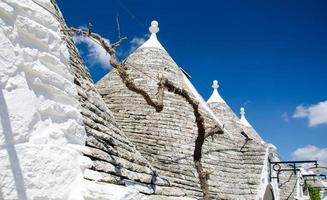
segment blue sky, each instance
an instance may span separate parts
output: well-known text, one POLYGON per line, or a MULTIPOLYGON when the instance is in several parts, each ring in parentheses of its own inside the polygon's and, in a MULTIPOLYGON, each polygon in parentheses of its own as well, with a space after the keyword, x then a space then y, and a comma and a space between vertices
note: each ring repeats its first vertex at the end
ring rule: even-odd
MULTIPOLYGON (((217 79, 220 84, 219 92, 224 99, 235 112, 239 114, 239 108, 246 103, 247 119, 267 142, 272 143, 277 146, 282 159, 301 159, 318 158, 323 162, 327 163, 327 14, 327 1, 321 0, 273 0, 269 1, 255 0, 244 1, 240 0, 216 1, 185 1, 167 0, 163 1, 149 0, 103 0, 83 1, 71 0, 67 1, 57 0, 69 26, 82 26, 91 21, 94 30, 112 41, 116 41, 118 37, 116 18, 118 16, 120 27, 120 34, 129 38, 118 50, 121 59, 127 56, 133 46, 147 37, 149 24, 154 19, 159 21, 160 31, 158 35, 159 40, 179 66, 191 74, 193 83, 203 97, 207 99, 212 91, 212 80, 217 79)), ((103 62, 96 62, 89 56, 85 45, 79 45, 95 82, 110 70, 103 62)))

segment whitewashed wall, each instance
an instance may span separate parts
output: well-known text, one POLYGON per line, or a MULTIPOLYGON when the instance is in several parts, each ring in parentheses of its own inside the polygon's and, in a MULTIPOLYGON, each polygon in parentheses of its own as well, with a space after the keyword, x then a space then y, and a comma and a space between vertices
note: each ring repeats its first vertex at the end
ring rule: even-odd
POLYGON ((49 0, 37 0, 38 4, 30 0, 0 0, 0 121, 0 199, 43 199, 82 199, 83 181, 83 171, 89 164, 89 160, 82 156, 81 151, 85 142, 85 133, 77 99, 77 92, 74 86, 73 77, 68 66, 69 55, 65 43, 61 40, 60 25, 54 16, 47 11, 44 7, 51 11, 53 7, 49 0))

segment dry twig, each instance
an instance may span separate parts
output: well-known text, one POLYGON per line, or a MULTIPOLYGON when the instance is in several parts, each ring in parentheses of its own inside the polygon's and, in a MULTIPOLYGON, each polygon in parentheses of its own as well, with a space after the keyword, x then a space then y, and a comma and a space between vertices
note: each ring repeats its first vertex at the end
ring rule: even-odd
POLYGON ((128 89, 141 95, 145 100, 147 104, 155 108, 156 112, 161 112, 163 109, 163 104, 164 90, 167 89, 168 91, 183 97, 192 107, 196 121, 198 135, 195 142, 195 146, 193 156, 193 161, 198 174, 198 176, 203 194, 205 200, 210 200, 209 191, 209 187, 208 183, 209 175, 203 168, 201 160, 202 156, 202 147, 206 138, 214 135, 215 134, 221 134, 222 130, 217 126, 213 128, 209 131, 207 135, 205 133, 205 126, 204 119, 202 115, 199 110, 199 102, 191 97, 188 92, 184 89, 179 88, 175 86, 172 82, 167 79, 162 77, 162 75, 159 76, 158 88, 157 101, 153 100, 148 93, 144 90, 136 86, 124 67, 124 63, 118 62, 115 50, 116 47, 120 45, 123 41, 127 39, 126 37, 122 38, 118 41, 116 43, 110 44, 99 35, 89 30, 87 31, 80 29, 72 28, 61 30, 64 32, 80 33, 83 36, 88 37, 95 40, 100 45, 109 53, 110 57, 110 63, 112 67, 116 69, 120 77, 125 85, 128 89))

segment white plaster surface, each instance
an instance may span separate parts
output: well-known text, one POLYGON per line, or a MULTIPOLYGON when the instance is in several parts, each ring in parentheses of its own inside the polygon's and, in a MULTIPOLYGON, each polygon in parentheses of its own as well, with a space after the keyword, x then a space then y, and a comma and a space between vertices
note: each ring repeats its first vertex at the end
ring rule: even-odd
MULTIPOLYGON (((269 160, 268 162, 269 154, 276 150, 269 148, 271 147, 267 147, 266 152, 266 154, 264 162, 264 166, 262 170, 261 177, 261 185, 258 189, 256 200, 262 200, 266 191, 266 189, 269 184, 272 186, 274 194, 275 199, 279 199, 278 186, 277 182, 273 179, 272 182, 269 182, 269 160)), ((272 175, 275 176, 275 174, 272 175)))
POLYGON ((219 85, 218 86, 218 82, 219 81, 215 80, 213 82, 212 88, 213 86, 213 92, 209 99, 207 101, 208 105, 210 103, 219 102, 223 103, 227 104, 226 103, 220 95, 218 91, 219 85))
POLYGON ((251 127, 251 125, 246 118, 245 115, 241 115, 240 117, 240 121, 244 126, 251 127))
POLYGON ((156 34, 158 32, 159 32, 158 22, 156 21, 152 21, 151 23, 151 27, 150 25, 149 30, 151 34, 149 39, 138 48, 158 48, 164 50, 165 50, 164 48, 158 40, 156 34))
POLYGON ((149 36, 151 37, 138 48, 158 48, 164 50, 165 50, 164 48, 158 40, 156 35, 157 34, 153 33, 149 36))
POLYGON ((88 189, 84 192, 85 200, 100 200, 98 199, 105 200, 146 200, 147 198, 136 190, 127 187, 110 184, 97 183, 89 181, 85 181, 86 186, 88 189))
POLYGON ((65 42, 61 39, 60 24, 50 12, 43 8, 44 7, 54 12, 53 7, 49 0, 37 0, 38 5, 31 0, 1 0, 0 5, 0 143, 0 199, 20 200, 33 199, 83 199, 83 170, 90 165, 89 160, 82 156, 81 150, 85 142, 85 130, 80 112, 79 104, 77 100, 77 92, 68 66, 69 56, 65 42))

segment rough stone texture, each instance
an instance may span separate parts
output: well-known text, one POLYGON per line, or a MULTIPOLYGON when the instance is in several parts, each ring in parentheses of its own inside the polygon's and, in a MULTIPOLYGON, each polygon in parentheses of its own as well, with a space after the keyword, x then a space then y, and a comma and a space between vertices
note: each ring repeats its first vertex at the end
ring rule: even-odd
POLYGON ((243 131, 252 139, 253 139, 257 142, 262 144, 263 140, 260 136, 255 130, 252 126, 250 127, 243 125, 240 121, 240 120, 226 103, 220 102, 213 102, 208 104, 215 114, 222 122, 225 126, 227 130, 229 130, 231 134, 233 134, 236 138, 240 140, 244 140, 244 136, 241 135, 240 132, 243 131))
MULTIPOLYGON (((87 148, 83 150, 84 155, 88 157, 93 161, 91 168, 86 171, 84 175, 85 179, 92 181, 87 183, 88 186, 93 181, 111 184, 123 185, 145 194, 150 194, 154 193, 154 189, 160 190, 162 186, 169 186, 167 181, 158 177, 150 164, 135 148, 135 147, 121 130, 117 124, 111 112, 107 107, 99 94, 92 81, 90 75, 81 58, 76 48, 71 35, 67 33, 65 37, 70 56, 70 65, 74 78, 74 82, 78 92, 79 97, 78 99, 81 105, 81 111, 87 136, 86 143, 87 148)), ((62 28, 67 28, 58 8, 56 6, 58 19, 61 20, 62 28)), ((108 198, 104 196, 103 198, 108 198)))
MULTIPOLYGON (((280 199, 283 200, 289 200, 294 199, 295 196, 297 196, 297 183, 298 179, 296 173, 295 175, 293 171, 281 171, 279 177, 280 179, 278 184, 280 195, 280 199)), ((287 168, 287 166, 282 166, 285 168, 287 168)))
MULTIPOLYGON (((160 113, 156 113, 153 107, 148 106, 141 96, 128 90, 114 70, 97 83, 97 88, 108 106, 113 112, 117 123, 135 145, 137 150, 146 158, 157 171, 160 176, 167 180, 173 188, 180 189, 182 192, 175 192, 171 187, 167 190, 158 189, 155 194, 166 195, 200 197, 201 193, 196 171, 193 165, 193 158, 194 142, 197 135, 197 129, 192 107, 181 97, 165 91, 164 102, 164 110, 160 113)), ((258 188, 261 183, 261 177, 266 151, 263 146, 252 140, 241 150, 242 145, 236 137, 228 132, 222 135, 215 135, 213 142, 210 137, 205 141, 203 152, 204 169, 210 172, 209 187, 212 197, 217 197, 221 199, 255 199, 258 192, 258 188)), ((163 50, 155 48, 142 48, 137 50, 126 59, 128 72, 138 86, 144 88, 154 99, 157 91, 158 75, 161 74, 181 88, 185 88, 195 98, 199 98, 194 96, 185 82, 183 73, 168 54, 163 50)), ((207 128, 220 124, 211 113, 204 106, 200 106, 200 111, 205 117, 205 123, 207 128)))
POLYGON ((61 40, 60 24, 50 12, 55 10, 49 0, 42 0, 1 0, 0 5, 0 199, 13 200, 18 199, 22 200, 33 199, 48 199, 69 200, 82 198, 81 189, 82 191, 83 172, 88 164, 80 149, 84 147, 85 139, 85 131, 77 97, 77 91, 74 84, 74 77, 70 71, 69 63, 69 56, 65 42, 61 40))
POLYGON ((141 194, 136 190, 122 186, 107 183, 90 181, 85 181, 86 183, 86 187, 87 189, 84 194, 84 199, 87 200, 147 200, 148 198, 144 195, 141 194))
POLYGON ((267 172, 267 168, 264 166, 268 165, 267 161, 268 151, 268 146, 264 144, 264 142, 257 132, 256 132, 252 126, 250 127, 243 125, 240 120, 231 109, 225 102, 212 102, 208 104, 213 111, 216 116, 220 119, 224 126, 227 131, 233 136, 235 141, 242 145, 242 150, 243 152, 242 157, 244 161, 244 165, 253 170, 248 171, 242 176, 249 177, 256 177, 257 181, 249 182, 257 191, 255 193, 258 199, 264 195, 259 191, 264 191, 267 183, 267 178, 266 180, 267 172), (246 133, 251 140, 247 141, 245 137, 241 133, 242 131, 246 133))

